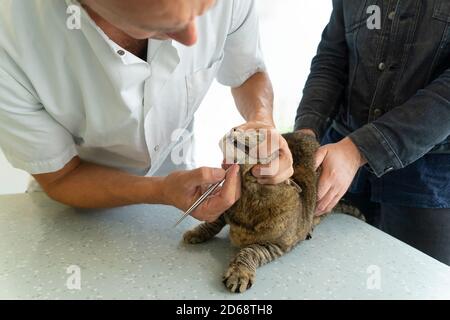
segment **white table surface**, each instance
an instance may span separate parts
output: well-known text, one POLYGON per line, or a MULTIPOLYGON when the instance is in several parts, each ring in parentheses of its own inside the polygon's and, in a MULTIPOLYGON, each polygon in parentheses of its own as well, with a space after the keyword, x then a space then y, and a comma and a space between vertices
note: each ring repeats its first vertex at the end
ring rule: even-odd
POLYGON ((183 232, 197 223, 189 218, 175 230, 172 226, 181 213, 175 209, 161 206, 134 206, 108 210, 85 211, 72 209, 56 203, 41 193, 0 196, 0 299, 437 299, 450 299, 450 268, 405 244, 352 217, 338 214, 329 216, 315 230, 312 239, 297 246, 291 253, 259 269, 255 286, 245 293, 238 295, 229 293, 221 282, 221 277, 236 249, 230 246, 226 229, 215 239, 202 245, 190 246, 180 243, 183 232), (69 289, 67 268, 72 265, 79 267, 81 290, 69 289), (373 286, 373 277, 377 277, 379 288, 373 286))

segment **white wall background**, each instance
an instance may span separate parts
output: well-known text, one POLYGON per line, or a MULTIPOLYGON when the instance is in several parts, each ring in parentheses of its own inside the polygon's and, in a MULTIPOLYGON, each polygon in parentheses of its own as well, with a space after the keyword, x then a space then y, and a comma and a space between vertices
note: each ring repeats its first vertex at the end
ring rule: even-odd
MULTIPOLYGON (((292 129, 297 108, 302 96, 302 90, 308 75, 311 61, 316 52, 322 31, 328 22, 332 9, 331 0, 257 0, 260 18, 261 32, 261 39, 267 67, 274 87, 275 97, 274 112, 276 125, 280 131, 285 132, 292 129)), ((228 88, 215 83, 211 89, 196 116, 197 159, 199 165, 216 166, 220 165, 222 156, 218 146, 219 139, 233 127, 244 122, 234 106, 233 100, 228 88)))
MULTIPOLYGON (((260 15, 261 31, 261 37, 267 66, 273 83, 275 94, 275 120, 279 131, 285 131, 292 130, 296 109, 301 98, 301 91, 308 75, 311 60, 315 53, 322 31, 329 19, 331 11, 331 0, 257 0, 260 15)), ((232 127, 244 122, 236 110, 228 88, 223 87, 215 83, 211 89, 196 116, 197 147, 197 157, 199 165, 218 166, 221 162, 221 155, 218 145, 219 139, 232 127)), ((28 175, 24 172, 11 167, 0 151, 0 194, 20 193, 25 191, 28 179, 28 175)))

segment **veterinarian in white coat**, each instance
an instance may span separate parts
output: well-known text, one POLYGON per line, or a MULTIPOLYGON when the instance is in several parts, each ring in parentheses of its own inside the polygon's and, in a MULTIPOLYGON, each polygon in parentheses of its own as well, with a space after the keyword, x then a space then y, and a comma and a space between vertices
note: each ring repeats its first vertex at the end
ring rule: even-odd
MULTIPOLYGON (((190 171, 179 171, 190 167, 192 160, 186 145, 182 161, 173 161, 172 151, 180 146, 192 132, 193 116, 215 77, 223 84, 231 87, 238 109, 247 121, 243 128, 273 128, 272 110, 273 94, 260 49, 255 3, 251 0, 128 0, 85 0, 80 2, 67 0, 0 0, 0 145, 11 164, 32 174, 47 194, 55 200, 76 207, 90 208, 111 207, 141 203, 158 203, 172 205, 184 210, 199 196, 202 186, 219 181, 225 177, 225 170, 218 168, 202 168, 190 171)), ((228 173, 223 189, 193 214, 199 220, 213 221, 239 198, 238 166, 234 166, 228 173)), ((255 167, 254 174, 264 183, 279 183, 291 175, 291 154, 282 141, 279 170, 268 176, 261 176, 260 167, 255 167)))

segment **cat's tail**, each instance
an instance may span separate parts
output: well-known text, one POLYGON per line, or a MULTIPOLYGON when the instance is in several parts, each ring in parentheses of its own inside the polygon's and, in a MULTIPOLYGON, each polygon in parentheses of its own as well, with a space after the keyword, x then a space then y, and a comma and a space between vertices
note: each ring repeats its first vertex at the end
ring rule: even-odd
POLYGON ((352 216, 359 219, 363 221, 367 221, 363 213, 357 208, 356 207, 349 204, 342 200, 341 200, 332 211, 332 213, 345 214, 352 216))

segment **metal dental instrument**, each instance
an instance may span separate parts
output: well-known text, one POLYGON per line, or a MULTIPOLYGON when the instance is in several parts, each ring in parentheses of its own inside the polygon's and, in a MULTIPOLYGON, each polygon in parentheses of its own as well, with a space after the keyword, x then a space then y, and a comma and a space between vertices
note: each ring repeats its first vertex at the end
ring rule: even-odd
MULTIPOLYGON (((225 178, 220 181, 212 185, 207 189, 205 193, 200 196, 194 203, 183 215, 175 224, 174 227, 178 226, 184 219, 188 216, 204 202, 218 187, 222 185, 222 184, 225 180, 225 178)), ((229 168, 225 171, 228 172, 229 168)))

